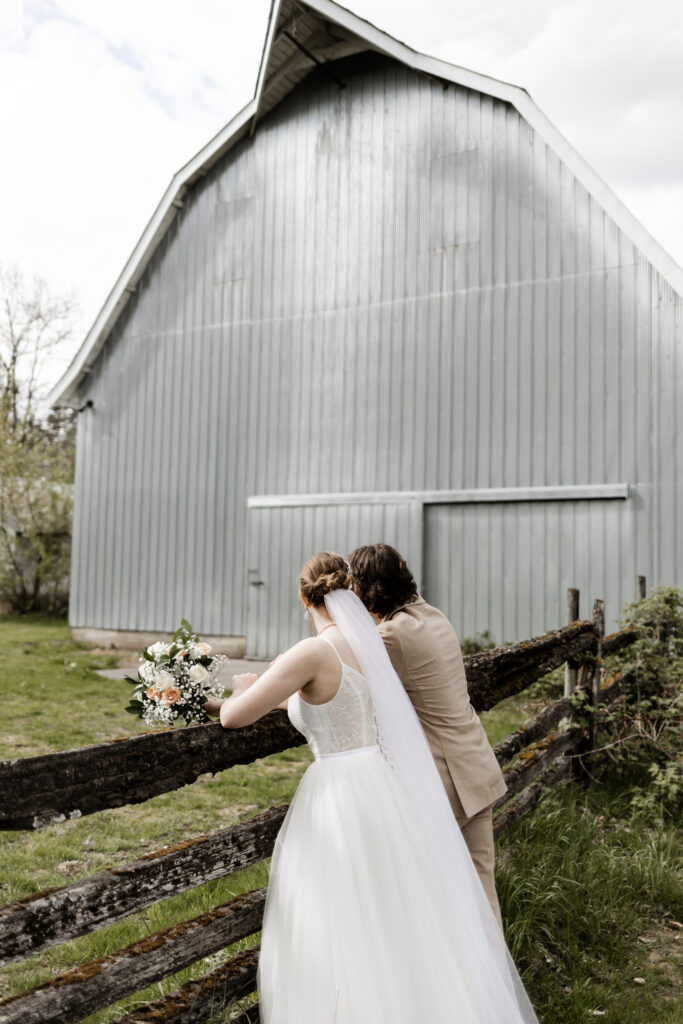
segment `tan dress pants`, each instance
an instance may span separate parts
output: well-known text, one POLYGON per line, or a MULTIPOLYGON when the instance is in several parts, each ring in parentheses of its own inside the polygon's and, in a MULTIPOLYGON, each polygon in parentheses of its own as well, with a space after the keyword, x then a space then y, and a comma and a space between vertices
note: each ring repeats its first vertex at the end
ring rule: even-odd
POLYGON ((495 887, 494 866, 495 859, 494 840, 492 824, 492 804, 471 817, 466 816, 456 792, 452 787, 449 796, 456 818, 489 902, 502 930, 503 926, 500 909, 495 887))

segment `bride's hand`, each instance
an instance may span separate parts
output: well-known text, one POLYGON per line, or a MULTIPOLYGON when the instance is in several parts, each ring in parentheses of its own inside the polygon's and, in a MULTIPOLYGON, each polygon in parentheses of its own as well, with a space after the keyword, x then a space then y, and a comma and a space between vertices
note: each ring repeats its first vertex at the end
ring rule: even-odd
POLYGON ((219 716, 221 707, 224 702, 222 698, 209 697, 204 706, 205 712, 210 716, 219 716))
POLYGON ((251 686, 257 681, 259 675, 252 673, 235 674, 232 679, 232 696, 238 696, 245 692, 251 686))

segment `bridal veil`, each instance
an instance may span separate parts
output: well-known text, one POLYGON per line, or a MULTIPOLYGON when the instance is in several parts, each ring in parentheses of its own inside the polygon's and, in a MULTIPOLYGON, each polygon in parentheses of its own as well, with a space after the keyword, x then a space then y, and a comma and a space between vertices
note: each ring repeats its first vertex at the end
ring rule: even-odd
MULTIPOLYGON (((487 899, 450 805, 418 717, 406 692, 391 663, 374 621, 358 597, 350 590, 336 590, 324 596, 326 607, 350 645, 369 687, 373 702, 381 748, 405 793, 415 828, 423 835, 439 889, 452 921, 453 957, 463 975, 471 981, 470 995, 476 1007, 481 1024, 539 1024, 487 899)), ((415 945, 419 948, 420 936, 415 934, 415 945)), ((454 1006, 454 1021, 458 1011, 454 1006)))

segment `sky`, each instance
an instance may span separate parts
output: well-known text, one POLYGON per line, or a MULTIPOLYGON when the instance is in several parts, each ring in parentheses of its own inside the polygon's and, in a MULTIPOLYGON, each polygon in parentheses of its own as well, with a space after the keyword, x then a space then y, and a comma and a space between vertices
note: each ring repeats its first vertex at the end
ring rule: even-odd
MULTIPOLYGON (((73 337, 47 370, 48 384, 55 383, 90 327, 174 173, 253 97, 271 0, 39 0, 0 0, 0 263, 43 278, 55 292, 73 294, 78 304, 73 337)), ((354 12, 414 48, 461 66, 526 88, 535 102, 674 259, 683 266, 683 2, 677 0, 424 0, 345 0, 354 12)))

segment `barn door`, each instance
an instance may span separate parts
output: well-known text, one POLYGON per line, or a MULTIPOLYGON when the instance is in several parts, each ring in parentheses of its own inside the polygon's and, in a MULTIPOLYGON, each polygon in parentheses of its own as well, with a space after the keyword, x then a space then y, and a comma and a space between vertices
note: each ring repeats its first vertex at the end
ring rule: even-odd
POLYGON ((265 505, 249 506, 246 561, 246 601, 247 609, 246 650, 249 657, 270 658, 311 633, 297 594, 297 579, 300 568, 309 556, 319 550, 332 550, 345 554, 363 544, 382 542, 391 544, 404 554, 419 583, 421 574, 422 530, 422 509, 417 503, 393 503, 389 504, 355 503, 274 507, 265 505))
POLYGON ((636 578, 631 507, 616 499, 494 502, 429 505, 425 517, 425 599, 445 612, 462 638, 487 630, 498 644, 516 641, 565 625, 566 588, 574 586, 581 590, 581 617, 589 617, 593 598, 604 597, 606 621, 612 627, 624 602, 630 599, 630 592, 622 592, 624 582, 636 578))

